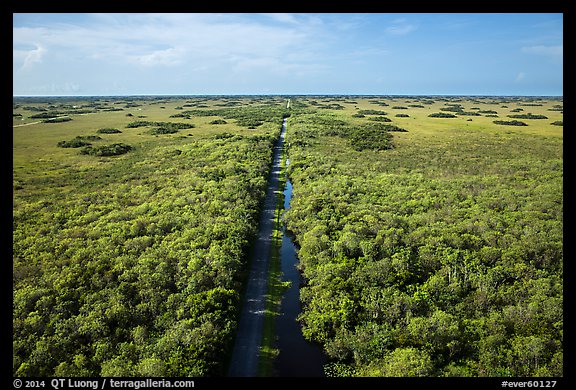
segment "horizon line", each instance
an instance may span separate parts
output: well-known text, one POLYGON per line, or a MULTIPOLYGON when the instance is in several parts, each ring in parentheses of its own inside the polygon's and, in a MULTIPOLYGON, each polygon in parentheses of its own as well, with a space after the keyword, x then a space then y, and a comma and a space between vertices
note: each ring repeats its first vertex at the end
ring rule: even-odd
POLYGON ((404 97, 495 97, 551 97, 556 98, 563 97, 563 95, 547 95, 501 94, 452 94, 448 93, 428 94, 378 94, 356 93, 252 93, 217 93, 195 94, 158 94, 152 93, 150 94, 97 94, 75 95, 27 95, 13 94, 12 98, 54 98, 109 97, 197 97, 212 96, 210 97, 223 96, 360 96, 364 96, 368 97, 373 96, 404 97))

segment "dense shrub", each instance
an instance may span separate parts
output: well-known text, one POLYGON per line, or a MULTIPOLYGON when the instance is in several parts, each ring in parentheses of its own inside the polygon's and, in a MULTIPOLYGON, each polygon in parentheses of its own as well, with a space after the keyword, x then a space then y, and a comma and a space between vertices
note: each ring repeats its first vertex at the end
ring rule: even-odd
POLYGON ((81 154, 84 154, 98 156, 114 156, 124 154, 134 149, 133 147, 127 144, 121 143, 116 143, 111 145, 91 146, 86 146, 81 150, 81 154))
MULTIPOLYGON (((279 136, 281 119, 279 114, 273 126, 264 126, 248 136, 234 135, 216 140, 208 130, 194 140, 175 138, 157 139, 145 134, 138 153, 128 153, 119 158, 103 157, 86 160, 81 170, 70 166, 78 157, 63 158, 48 177, 43 164, 29 164, 30 171, 15 165, 15 198, 13 214, 13 282, 12 359, 14 376, 172 376, 223 376, 236 328, 247 255, 251 241, 257 231, 260 207, 265 196, 272 157, 273 141, 279 136)), ((130 145, 117 144, 84 149, 88 154, 107 155, 130 150, 130 145)), ((14 148, 20 157, 27 152, 24 148, 14 148)), ((258 102, 247 97, 246 102, 258 102)))
POLYGON ((178 132, 179 130, 175 128, 167 127, 159 127, 150 130, 149 133, 153 135, 169 134, 173 134, 178 132))
POLYGON ((528 125, 524 122, 515 120, 507 121, 501 120, 497 120, 492 122, 495 124, 502 125, 521 126, 526 126, 528 125))
POLYGON ((38 114, 31 115, 30 118, 35 119, 45 119, 54 118, 63 113, 59 112, 49 111, 51 112, 42 112, 38 114))
POLYGON ((298 257, 305 282, 300 290, 302 312, 299 317, 306 339, 322 344, 330 362, 325 367, 327 376, 563 376, 563 242, 562 139, 556 135, 518 133, 504 138, 490 123, 466 132, 445 126, 439 131, 414 132, 389 152, 373 153, 363 149, 362 141, 377 142, 377 133, 364 129, 351 132, 349 147, 322 132, 311 117, 292 122, 288 135, 290 163, 288 168, 294 195, 285 219, 298 244, 298 257))
POLYGON ((140 120, 140 121, 131 122, 125 126, 128 128, 134 128, 152 126, 157 126, 168 129, 177 129, 175 130, 194 128, 196 125, 189 123, 168 122, 156 121, 144 121, 140 120))
POLYGON ((457 116, 453 114, 445 113, 431 113, 433 114, 429 114, 428 117, 437 118, 456 118, 457 116))
POLYGON ((67 148, 77 148, 90 145, 92 144, 84 140, 77 138, 74 139, 69 141, 59 141, 57 144, 58 147, 67 148))
POLYGON ((379 122, 391 122, 391 119, 388 118, 384 116, 379 116, 375 117, 369 117, 368 120, 379 122))
POLYGON ((368 149, 373 150, 384 150, 393 148, 391 142, 392 136, 387 130, 375 128, 361 127, 363 128, 357 128, 349 137, 350 143, 355 150, 360 151, 368 149))
POLYGON ((511 118, 524 119, 548 119, 548 117, 544 115, 528 113, 526 114, 521 114, 509 115, 507 116, 511 118))
MULTIPOLYGON (((181 118, 190 119, 191 117, 191 115, 190 114, 182 113, 177 113, 169 116, 171 117, 169 118, 181 118)), ((184 109, 180 107, 175 109, 184 109)))
POLYGON ((121 133, 123 132, 118 129, 114 128, 102 128, 98 130, 97 129, 97 133, 108 134, 112 134, 121 133))
POLYGON ((368 109, 358 110, 358 114, 369 115, 387 115, 387 112, 379 110, 368 109))
POLYGON ((84 136, 77 136, 73 139, 69 141, 61 141, 57 143, 58 148, 59 147, 66 148, 77 148, 79 147, 91 145, 90 141, 96 141, 101 140, 101 137, 94 135, 88 135, 84 136))

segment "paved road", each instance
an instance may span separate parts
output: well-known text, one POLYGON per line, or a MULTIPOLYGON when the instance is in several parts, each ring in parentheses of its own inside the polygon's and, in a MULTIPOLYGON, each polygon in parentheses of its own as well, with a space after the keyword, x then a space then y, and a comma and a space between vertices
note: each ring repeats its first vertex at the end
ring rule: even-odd
POLYGON ((258 237, 250 256, 250 268, 239 325, 228 373, 232 377, 257 377, 261 343, 262 339, 263 325, 267 288, 269 263, 275 210, 277 202, 277 197, 276 193, 279 189, 279 184, 281 153, 286 131, 286 119, 284 119, 280 139, 274 147, 274 156, 272 169, 270 174, 264 207, 260 216, 258 237))

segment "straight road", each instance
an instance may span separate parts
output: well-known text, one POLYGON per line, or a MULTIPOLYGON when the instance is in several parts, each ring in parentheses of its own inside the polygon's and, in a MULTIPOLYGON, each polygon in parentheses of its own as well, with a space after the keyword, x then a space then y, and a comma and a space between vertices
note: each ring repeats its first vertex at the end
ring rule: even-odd
POLYGON ((257 377, 261 345, 268 280, 268 275, 275 210, 278 199, 276 193, 279 189, 280 168, 282 153, 286 130, 286 119, 284 119, 281 134, 279 139, 274 147, 273 156, 273 162, 263 209, 260 216, 258 237, 250 256, 250 268, 241 315, 228 373, 232 377, 257 377))

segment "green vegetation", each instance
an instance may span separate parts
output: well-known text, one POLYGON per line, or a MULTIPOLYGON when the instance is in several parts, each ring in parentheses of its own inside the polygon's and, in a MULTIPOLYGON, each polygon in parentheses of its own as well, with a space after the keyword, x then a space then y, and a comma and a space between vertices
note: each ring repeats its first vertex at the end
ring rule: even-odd
POLYGON ((380 122, 392 122, 392 120, 386 117, 382 116, 378 116, 376 117, 372 117, 368 118, 368 120, 380 122))
POLYGON ((159 126, 158 133, 152 133, 155 134, 163 134, 171 132, 176 132, 180 129, 187 129, 196 127, 190 123, 163 122, 161 121, 134 121, 136 122, 131 122, 126 125, 127 128, 132 128, 152 126, 159 126))
POLYGON ((175 128, 171 127, 159 127, 157 128, 156 128, 149 130, 149 134, 155 135, 168 134, 173 134, 179 132, 179 130, 175 128))
POLYGON ((524 119, 548 119, 548 117, 544 115, 538 114, 540 115, 531 114, 533 113, 529 113, 527 114, 521 114, 509 115, 507 116, 511 118, 524 119))
POLYGON ((392 148, 391 139, 392 137, 388 131, 382 129, 372 128, 359 128, 349 137, 350 143, 354 149, 359 151, 368 149, 373 150, 383 150, 392 148))
MULTIPOLYGON (((270 110, 276 105, 278 114, 253 131, 234 125, 213 126, 198 118, 193 137, 158 137, 138 130, 140 126, 165 126, 175 107, 193 101, 212 105, 225 99, 167 99, 162 110, 155 102, 160 98, 134 99, 134 105, 124 98, 99 101, 98 113, 77 117, 68 124, 34 124, 14 128, 13 195, 13 374, 19 376, 222 376, 235 332, 245 269, 245 256, 256 231, 260 205, 264 197, 274 141, 279 136, 285 99, 268 98, 265 103, 270 110), (90 135, 103 128, 126 128, 122 133, 113 134, 114 145, 102 139, 102 144, 81 150, 102 157, 131 150, 121 156, 91 158, 57 146, 57 140, 90 135), (116 103, 140 107, 139 115, 146 115, 151 121, 135 125, 125 113, 106 110, 116 103), (222 132, 230 133, 233 137, 215 138, 222 132)), ((32 122, 24 108, 28 105, 65 104, 57 98, 46 103, 15 98, 25 122, 32 122)), ((243 102, 255 108, 264 103, 247 97, 243 102)))
POLYGON ((459 113, 463 112, 463 108, 461 104, 447 104, 447 107, 441 107, 440 110, 443 111, 447 111, 452 112, 459 113))
MULTIPOLYGON (((356 148, 338 136, 338 128, 322 131, 315 118, 294 114, 288 136, 290 164, 289 173, 294 188, 291 209, 286 213, 287 226, 294 234, 300 247, 298 254, 306 284, 301 290, 303 331, 306 338, 322 344, 331 361, 325 368, 328 376, 562 376, 563 346, 563 187, 562 131, 547 123, 530 126, 529 132, 503 132, 487 118, 478 117, 473 124, 462 118, 451 119, 446 125, 412 109, 409 132, 393 133, 394 149, 376 150, 356 148)), ((504 102, 494 98, 494 102, 481 102, 487 109, 504 102)), ((345 120, 345 113, 332 115, 332 123, 345 120)))
POLYGON ((52 112, 42 112, 38 114, 31 115, 30 118, 35 119, 47 119, 56 117, 62 114, 60 113, 62 112, 56 112, 50 111, 52 112))
POLYGON ((77 138, 74 139, 69 141, 59 141, 57 144, 58 147, 67 148, 77 148, 89 145, 91 145, 90 143, 77 137, 77 138))
POLYGON ((97 130, 97 133, 104 134, 116 134, 121 133, 123 132, 118 129, 114 128, 102 128, 97 130))
POLYGON ((358 114, 367 115, 387 115, 387 112, 381 110, 369 109, 363 109, 365 110, 360 110, 359 109, 358 114))
MULTIPOLYGON (((255 129, 265 123, 268 123, 275 120, 279 115, 289 115, 285 108, 280 110, 276 105, 263 104, 255 107, 251 106, 238 106, 240 103, 234 103, 232 108, 200 109, 185 111, 182 114, 188 114, 200 117, 201 116, 218 116, 225 119, 235 119, 238 126, 246 127, 249 129, 255 129)), ((219 121, 218 124, 226 124, 219 121)), ((229 107, 228 103, 225 107, 229 107)))
MULTIPOLYGON (((13 98, 13 376, 223 376, 235 333, 246 272, 246 256, 255 234, 274 147, 284 117, 291 116, 286 142, 290 164, 287 171, 293 185, 291 208, 285 215, 286 227, 294 234, 305 284, 301 289, 303 336, 322 345, 330 361, 325 367, 326 376, 494 376, 547 377, 563 375, 563 135, 561 101, 541 98, 389 97, 292 97, 289 111, 284 97, 13 98), (534 116, 548 116, 523 128, 501 127, 489 116, 517 111, 529 104, 534 116), (371 120, 385 106, 402 107, 408 119, 395 116, 391 124, 371 120), (175 131, 193 128, 193 136, 154 136, 150 131, 159 128, 175 131), (66 123, 38 123, 37 113, 68 115, 66 123), (482 113, 469 122, 466 113, 482 113)), ((276 283, 278 269, 272 269, 268 311, 273 312, 283 285, 276 283)), ((274 358, 273 333, 267 326, 265 355, 274 358)))
POLYGON ((524 122, 515 120, 508 121, 500 120, 496 120, 492 122, 495 124, 502 125, 521 126, 526 126, 528 125, 524 122))
POLYGON ((101 157, 102 156, 114 156, 121 155, 133 150, 133 147, 127 144, 121 143, 116 143, 111 145, 89 146, 84 147, 81 151, 81 154, 85 154, 97 156, 101 157))
POLYGON ((453 114, 445 113, 433 113, 427 116, 434 118, 457 118, 457 116, 453 114))
POLYGON ((84 136, 77 136, 73 139, 69 141, 61 141, 57 143, 58 148, 59 147, 68 148, 76 148, 84 146, 91 145, 89 141, 97 141, 103 139, 99 136, 93 135, 88 135, 84 136))
POLYGON ((293 131, 302 131, 308 135, 301 138, 296 138, 294 142, 299 145, 306 145, 312 142, 321 135, 330 136, 337 136, 348 141, 348 142, 354 149, 359 151, 367 149, 374 150, 382 150, 393 148, 391 132, 404 132, 406 130, 394 125, 379 123, 375 123, 365 122, 359 125, 346 121, 344 117, 338 119, 331 115, 315 114, 303 114, 302 117, 306 119, 309 126, 305 129, 290 130, 293 131))

